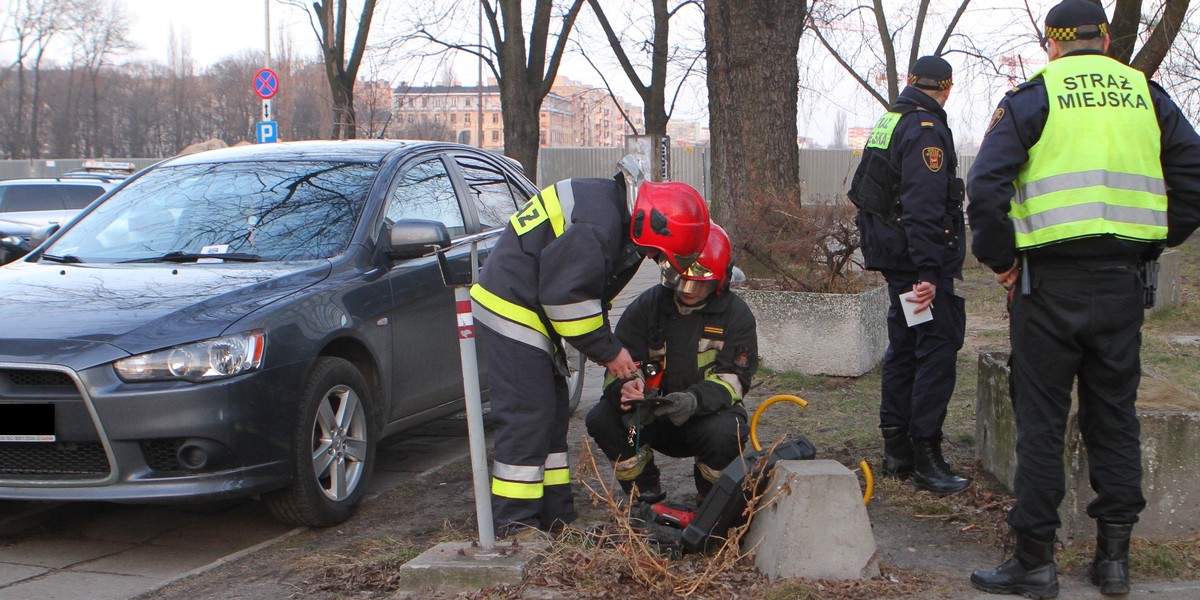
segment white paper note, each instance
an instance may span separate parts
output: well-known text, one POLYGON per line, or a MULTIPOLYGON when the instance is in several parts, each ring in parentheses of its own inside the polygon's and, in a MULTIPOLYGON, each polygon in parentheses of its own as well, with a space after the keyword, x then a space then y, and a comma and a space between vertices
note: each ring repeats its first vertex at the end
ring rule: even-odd
POLYGON ((915 292, 910 291, 899 296, 900 301, 907 323, 909 327, 932 320, 933 319, 932 312, 933 308, 932 304, 925 310, 920 313, 914 312, 918 304, 908 300, 916 298, 915 292))

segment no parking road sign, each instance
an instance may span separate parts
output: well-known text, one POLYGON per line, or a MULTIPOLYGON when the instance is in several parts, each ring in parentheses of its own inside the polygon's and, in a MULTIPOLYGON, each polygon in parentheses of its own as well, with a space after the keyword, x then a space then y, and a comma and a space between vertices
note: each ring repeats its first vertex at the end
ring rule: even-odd
POLYGON ((265 100, 274 96, 278 89, 278 79, 276 74, 271 68, 262 68, 255 75, 253 83, 254 90, 259 97, 265 100))

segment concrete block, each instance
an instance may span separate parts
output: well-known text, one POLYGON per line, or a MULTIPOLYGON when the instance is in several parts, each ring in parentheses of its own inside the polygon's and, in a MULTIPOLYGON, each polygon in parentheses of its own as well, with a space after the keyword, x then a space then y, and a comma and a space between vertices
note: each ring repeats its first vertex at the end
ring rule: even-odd
POLYGON ((744 543, 744 549, 755 548, 756 567, 771 579, 800 577, 812 579, 859 579, 879 576, 879 569, 875 554, 876 546, 857 476, 838 462, 830 460, 779 461, 766 498, 773 503, 755 515, 744 543))
POLYGON ((428 597, 432 594, 454 594, 473 591, 502 584, 518 584, 526 574, 528 568, 537 561, 548 548, 548 542, 522 542, 516 548, 509 542, 498 542, 495 548, 487 550, 474 546, 472 542, 448 542, 437 545, 401 566, 399 585, 400 593, 398 597, 428 597))
POLYGON ((831 294, 740 289, 736 292, 745 300, 756 317, 759 347, 765 366, 777 370, 840 376, 858 376, 871 370, 880 362, 888 344, 886 318, 889 303, 886 285, 857 294, 831 294))
MULTIPOLYGON (((1148 504, 1134 530, 1135 537, 1158 542, 1194 536, 1200 533, 1200 482, 1195 479, 1193 465, 1200 463, 1200 400, 1193 392, 1145 372, 1139 387, 1138 412, 1141 423, 1141 443, 1143 474, 1143 491, 1148 504)), ((978 394, 976 413, 976 450, 983 467, 1011 490, 1016 466, 1016 431, 1009 394, 1007 352, 980 353, 978 394)), ((1078 428, 1077 407, 1073 406, 1068 421, 1064 462, 1067 494, 1059 510, 1062 526, 1058 536, 1066 544, 1094 539, 1094 522, 1086 513, 1087 505, 1096 497, 1089 484, 1087 456, 1078 428)))

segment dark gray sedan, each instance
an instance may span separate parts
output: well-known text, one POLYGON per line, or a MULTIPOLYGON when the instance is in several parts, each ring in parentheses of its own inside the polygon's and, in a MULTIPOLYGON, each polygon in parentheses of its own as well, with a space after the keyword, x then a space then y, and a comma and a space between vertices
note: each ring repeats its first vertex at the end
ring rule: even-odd
MULTIPOLYGON (((350 517, 370 478, 378 438, 462 410, 463 393, 454 299, 429 248, 503 227, 511 213, 537 190, 512 161, 474 148, 453 144, 372 140, 267 144, 219 150, 171 159, 142 172, 29 255, 0 271, 0 498, 145 502, 212 499, 262 494, 277 517, 298 524, 331 525, 350 517)), ((469 245, 451 246, 447 254, 451 272, 469 273, 469 245)), ((576 400, 581 387, 581 370, 572 380, 576 400)))

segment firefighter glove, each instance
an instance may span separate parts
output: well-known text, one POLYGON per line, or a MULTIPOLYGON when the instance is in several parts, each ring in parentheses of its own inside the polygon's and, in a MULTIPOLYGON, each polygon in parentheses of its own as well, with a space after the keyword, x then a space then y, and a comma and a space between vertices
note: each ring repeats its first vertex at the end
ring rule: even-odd
POLYGON ((669 419, 673 425, 680 426, 693 416, 696 408, 697 398, 693 393, 687 392, 674 392, 665 397, 671 402, 659 406, 655 411, 655 415, 665 417, 669 419))

